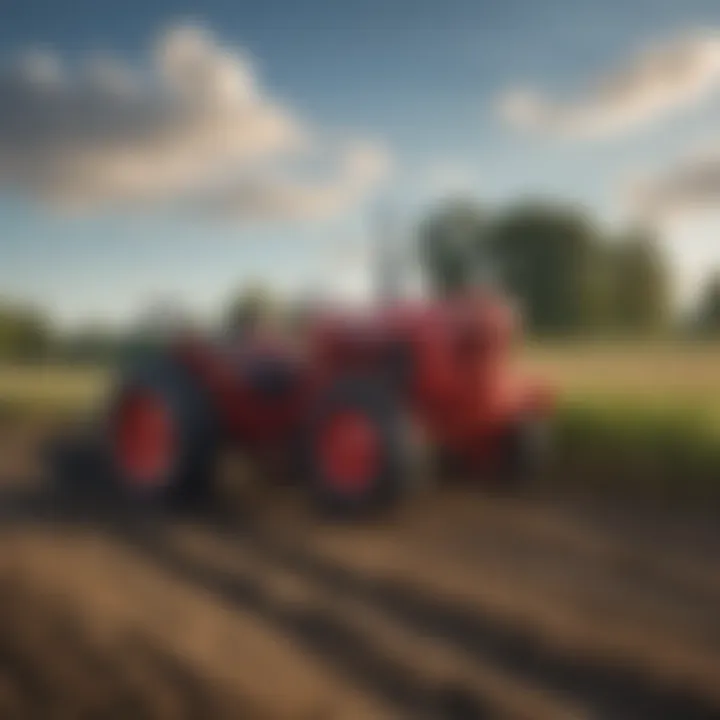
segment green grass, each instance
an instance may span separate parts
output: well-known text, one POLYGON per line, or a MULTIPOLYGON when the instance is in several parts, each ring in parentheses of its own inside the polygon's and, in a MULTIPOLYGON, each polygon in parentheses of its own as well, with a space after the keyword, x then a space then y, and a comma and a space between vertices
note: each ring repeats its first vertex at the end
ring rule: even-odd
POLYGON ((705 344, 681 345, 584 344, 580 345, 530 347, 524 357, 524 362, 532 371, 554 383, 559 391, 559 408, 556 420, 555 480, 630 494, 659 497, 673 502, 686 500, 720 502, 720 345, 705 344))
POLYGON ((554 481, 641 496, 652 495, 660 499, 675 500, 720 501, 720 438, 716 418, 695 409, 625 405, 605 405, 587 402, 566 403, 559 407, 555 425, 554 481))
MULTIPOLYGON (((523 352, 521 361, 533 374, 546 379, 557 388, 563 404, 622 409, 629 406, 671 411, 678 408, 693 409, 720 419, 720 344, 595 344, 586 342, 581 344, 552 344, 531 346, 523 352)), ((102 369, 72 366, 0 366, 0 402, 14 406, 45 407, 82 407, 100 398, 111 373, 102 369)))

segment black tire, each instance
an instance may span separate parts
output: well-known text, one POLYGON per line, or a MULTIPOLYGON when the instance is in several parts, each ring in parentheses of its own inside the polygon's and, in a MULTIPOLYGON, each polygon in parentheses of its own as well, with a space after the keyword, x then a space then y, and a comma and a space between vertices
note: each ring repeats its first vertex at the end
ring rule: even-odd
POLYGON ((186 509, 202 505, 209 499, 218 447, 218 435, 214 414, 205 392, 188 372, 176 363, 169 361, 149 362, 132 370, 120 381, 111 401, 105 429, 105 451, 110 481, 114 489, 130 502, 186 509), (114 446, 114 427, 123 402, 132 392, 151 392, 160 397, 170 413, 175 437, 172 462, 164 475, 153 482, 139 484, 130 478, 117 459, 114 446))
POLYGON ((513 490, 530 485, 540 476, 547 464, 550 444, 548 423, 545 419, 533 416, 527 416, 521 418, 505 430, 500 442, 495 486, 501 490, 513 490))
POLYGON ((412 451, 408 426, 397 395, 385 382, 373 377, 353 377, 337 381, 320 397, 304 434, 302 451, 304 470, 312 501, 322 512, 342 517, 367 515, 391 508, 403 497, 411 479, 412 451), (347 411, 361 413, 375 428, 380 451, 376 472, 369 476, 361 489, 341 490, 322 466, 318 450, 320 436, 333 414, 347 411))

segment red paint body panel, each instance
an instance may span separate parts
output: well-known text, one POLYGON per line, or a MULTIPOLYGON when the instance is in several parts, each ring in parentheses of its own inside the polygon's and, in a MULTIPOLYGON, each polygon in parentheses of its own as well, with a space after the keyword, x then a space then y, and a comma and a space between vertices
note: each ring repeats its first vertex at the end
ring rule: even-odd
MULTIPOLYGON (((236 348, 194 340, 184 342, 175 349, 175 353, 200 381, 209 394, 226 435, 241 445, 253 448, 262 449, 285 440, 288 434, 305 416, 310 388, 308 380, 304 375, 296 391, 276 398, 269 399, 260 394, 246 379, 243 371, 249 362, 265 357, 277 358, 283 355, 280 349, 270 350, 264 346, 249 346, 241 352, 236 348)), ((301 365, 300 372, 305 373, 301 365)))
POLYGON ((172 417, 161 397, 155 397, 152 392, 139 390, 126 395, 117 410, 116 429, 113 446, 113 451, 118 465, 135 484, 151 487, 164 477, 170 468, 175 452, 174 448, 176 441, 172 417))

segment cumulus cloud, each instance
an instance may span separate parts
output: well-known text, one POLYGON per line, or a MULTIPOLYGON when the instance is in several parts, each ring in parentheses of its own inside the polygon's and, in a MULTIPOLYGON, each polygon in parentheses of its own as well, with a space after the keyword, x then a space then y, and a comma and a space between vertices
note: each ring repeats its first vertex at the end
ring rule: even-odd
POLYGON ((618 134, 633 129, 688 106, 698 104, 720 89, 720 34, 705 33, 685 36, 668 42, 653 45, 608 76, 597 80, 584 92, 567 100, 555 100, 538 91, 522 89, 508 91, 498 99, 498 110, 504 119, 517 128, 581 139, 599 138, 618 134))
POLYGON ((356 142, 341 148, 333 162, 334 167, 322 177, 309 177, 307 172, 301 174, 285 171, 258 173, 248 179, 240 179, 217 190, 196 197, 194 201, 197 207, 227 216, 288 217, 303 219, 318 219, 349 208, 358 198, 362 197, 386 177, 392 163, 386 152, 377 145, 356 142))
POLYGON ((321 133, 303 122, 262 87, 251 62, 238 50, 221 45, 209 32, 190 24, 170 28, 155 40, 149 72, 134 71, 129 64, 108 55, 92 57, 71 71, 57 56, 47 52, 30 51, 0 72, 0 189, 13 190, 56 205, 91 209, 109 204, 180 203, 198 209, 229 208, 239 215, 312 216, 328 215, 350 205, 378 183, 390 165, 383 150, 359 141, 332 147, 321 141, 321 133), (321 159, 332 167, 320 186, 309 174, 289 170, 301 161, 308 167, 321 159))

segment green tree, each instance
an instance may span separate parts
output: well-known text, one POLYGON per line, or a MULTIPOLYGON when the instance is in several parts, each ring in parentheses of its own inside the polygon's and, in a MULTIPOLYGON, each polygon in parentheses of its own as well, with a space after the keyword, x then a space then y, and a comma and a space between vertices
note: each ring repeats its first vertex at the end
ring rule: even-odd
POLYGON ((670 275, 665 258, 658 245, 648 233, 643 231, 633 231, 620 238, 614 246, 612 252, 612 296, 614 324, 621 331, 634 334, 653 334, 667 328, 670 322, 672 301, 670 275))
POLYGON ((419 231, 421 258, 433 290, 439 294, 446 295, 461 290, 471 282, 481 260, 480 256, 486 224, 485 214, 476 203, 469 201, 454 201, 435 210, 421 224, 419 231))
POLYGON ((520 303, 529 331, 538 334, 570 334, 593 329, 602 323, 605 312, 607 279, 606 258, 599 234, 588 216, 573 208, 536 202, 523 202, 510 207, 498 216, 488 236, 488 255, 502 284, 520 303))
POLYGON ((0 306, 0 358, 11 361, 38 361, 46 358, 50 352, 53 342, 53 335, 49 320, 41 313, 33 308, 6 303, 0 306))

